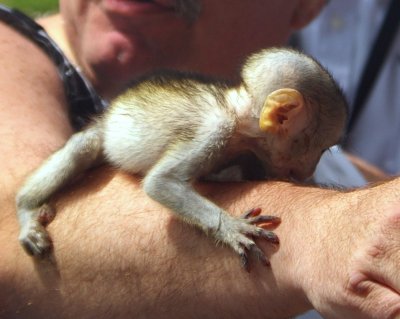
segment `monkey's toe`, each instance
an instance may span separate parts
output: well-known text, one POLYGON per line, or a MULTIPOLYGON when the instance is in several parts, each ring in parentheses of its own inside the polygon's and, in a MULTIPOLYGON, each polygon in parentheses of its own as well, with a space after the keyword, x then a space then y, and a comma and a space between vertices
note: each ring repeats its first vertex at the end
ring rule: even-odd
POLYGON ((39 208, 38 213, 38 221, 44 226, 46 226, 54 219, 55 215, 55 211, 51 206, 47 204, 44 204, 39 208))
POLYGON ((280 217, 269 215, 260 215, 262 210, 260 209, 262 208, 253 208, 242 215, 240 216, 242 220, 243 219, 247 220, 248 223, 265 229, 269 229, 274 228, 279 225, 281 221, 280 217))
POLYGON ((248 255, 251 254, 256 257, 259 262, 266 266, 270 265, 269 260, 262 250, 255 241, 255 239, 262 239, 274 245, 279 245, 279 239, 277 235, 271 231, 268 231, 257 225, 271 222, 274 223, 279 221, 274 216, 260 216, 261 210, 255 209, 246 214, 246 218, 234 218, 225 214, 221 215, 221 221, 219 229, 215 235, 217 239, 223 242, 232 248, 240 257, 243 268, 249 271, 249 262, 248 255))
POLYGON ((241 265, 247 272, 250 272, 250 266, 248 252, 252 253, 263 266, 270 267, 270 264, 271 265, 269 260, 261 249, 254 243, 253 243, 247 248, 243 248, 239 253, 239 254, 241 265))

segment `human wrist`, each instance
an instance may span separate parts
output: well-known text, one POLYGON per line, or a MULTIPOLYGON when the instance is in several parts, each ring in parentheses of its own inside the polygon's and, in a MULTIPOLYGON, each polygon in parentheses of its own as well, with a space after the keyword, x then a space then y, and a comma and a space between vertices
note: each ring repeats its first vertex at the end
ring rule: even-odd
POLYGON ((321 305, 328 306, 335 289, 342 288, 337 286, 338 278, 343 278, 349 251, 347 236, 351 234, 345 221, 346 217, 342 207, 348 205, 351 199, 347 194, 332 190, 316 189, 307 189, 293 206, 297 207, 286 217, 291 228, 287 231, 289 256, 290 280, 295 288, 299 289, 310 306, 318 309, 321 305))
POLYGON ((320 250, 324 250, 328 255, 331 248, 325 248, 325 244, 329 243, 331 234, 330 227, 335 224, 336 217, 332 214, 331 209, 336 203, 337 197, 343 195, 339 191, 289 184, 276 185, 274 191, 277 195, 275 203, 271 210, 282 218, 282 222, 276 232, 280 239, 280 248, 272 257, 271 261, 277 275, 287 291, 291 291, 293 295, 292 300, 296 300, 300 312, 313 308, 315 301, 314 295, 324 288, 321 284, 326 280, 326 259, 320 250))
MULTIPOLYGON (((320 249, 314 239, 324 235, 319 233, 321 214, 319 210, 330 202, 332 197, 339 193, 338 191, 302 186, 284 182, 276 182, 248 183, 242 183, 235 185, 222 195, 218 194, 216 201, 221 203, 223 207, 232 212, 242 212, 255 207, 261 207, 265 215, 275 215, 281 217, 282 223, 275 231, 281 240, 278 249, 262 241, 257 242, 271 260, 271 270, 264 275, 268 277, 272 274, 277 285, 273 287, 273 293, 268 285, 265 289, 265 297, 274 298, 274 305, 279 309, 282 316, 292 316, 312 308, 309 298, 309 290, 314 288, 308 284, 311 277, 318 275, 313 273, 313 260, 318 257, 317 253, 320 249), (287 300, 291 301, 289 310, 287 306, 287 300)), ((328 217, 326 222, 330 221, 328 217)))

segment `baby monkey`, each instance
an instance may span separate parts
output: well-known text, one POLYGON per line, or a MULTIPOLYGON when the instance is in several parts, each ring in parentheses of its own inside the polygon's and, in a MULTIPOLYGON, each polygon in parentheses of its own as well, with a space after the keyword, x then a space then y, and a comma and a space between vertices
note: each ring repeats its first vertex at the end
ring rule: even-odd
POLYGON ((89 168, 104 161, 126 172, 143 175, 143 188, 149 196, 168 208, 188 223, 195 225, 217 240, 229 246, 239 255, 244 266, 248 264, 248 252, 252 252, 263 262, 267 264, 268 260, 253 239, 264 238, 273 243, 278 243, 277 235, 263 228, 263 223, 278 223, 279 219, 272 216, 259 215, 259 210, 254 210, 246 216, 238 218, 232 216, 194 190, 192 182, 213 172, 240 154, 251 152, 260 159, 268 176, 276 178, 292 178, 303 180, 311 176, 323 151, 340 141, 347 114, 347 105, 339 88, 328 72, 312 58, 291 49, 271 48, 252 55, 246 62, 242 70, 242 84, 233 87, 224 82, 211 79, 202 76, 168 71, 142 79, 113 101, 104 114, 83 131, 74 134, 69 141, 30 176, 17 195, 17 212, 21 228, 19 240, 28 254, 39 257, 44 256, 51 248, 51 241, 43 222, 52 211, 46 203, 52 195, 64 185, 89 168))

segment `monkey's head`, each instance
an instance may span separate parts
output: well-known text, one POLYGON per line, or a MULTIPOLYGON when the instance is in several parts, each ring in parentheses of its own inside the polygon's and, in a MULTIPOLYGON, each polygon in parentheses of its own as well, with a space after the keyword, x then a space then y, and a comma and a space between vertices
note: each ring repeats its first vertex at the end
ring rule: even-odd
POLYGON ((261 159, 266 163, 267 174, 278 177, 293 177, 299 180, 303 180, 311 176, 323 152, 340 141, 346 124, 348 109, 346 101, 342 92, 330 74, 317 62, 308 56, 290 49, 270 49, 257 54, 249 59, 242 72, 246 88, 252 98, 253 106, 252 112, 259 121, 260 136, 257 147, 264 153, 261 159))

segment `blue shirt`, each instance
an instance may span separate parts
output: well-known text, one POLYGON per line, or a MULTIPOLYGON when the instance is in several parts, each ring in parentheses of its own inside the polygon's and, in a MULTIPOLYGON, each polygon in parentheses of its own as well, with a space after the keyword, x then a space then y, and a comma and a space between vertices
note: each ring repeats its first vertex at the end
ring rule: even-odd
MULTIPOLYGON (((354 99, 358 82, 366 60, 382 23, 388 0, 367 0, 359 1, 335 0, 330 2, 319 17, 300 33, 301 49, 315 57, 332 73, 342 87, 351 106, 354 99)), ((400 171, 400 35, 398 31, 384 65, 360 117, 348 139, 347 150, 352 153, 379 167, 389 174, 397 175, 400 171)))

